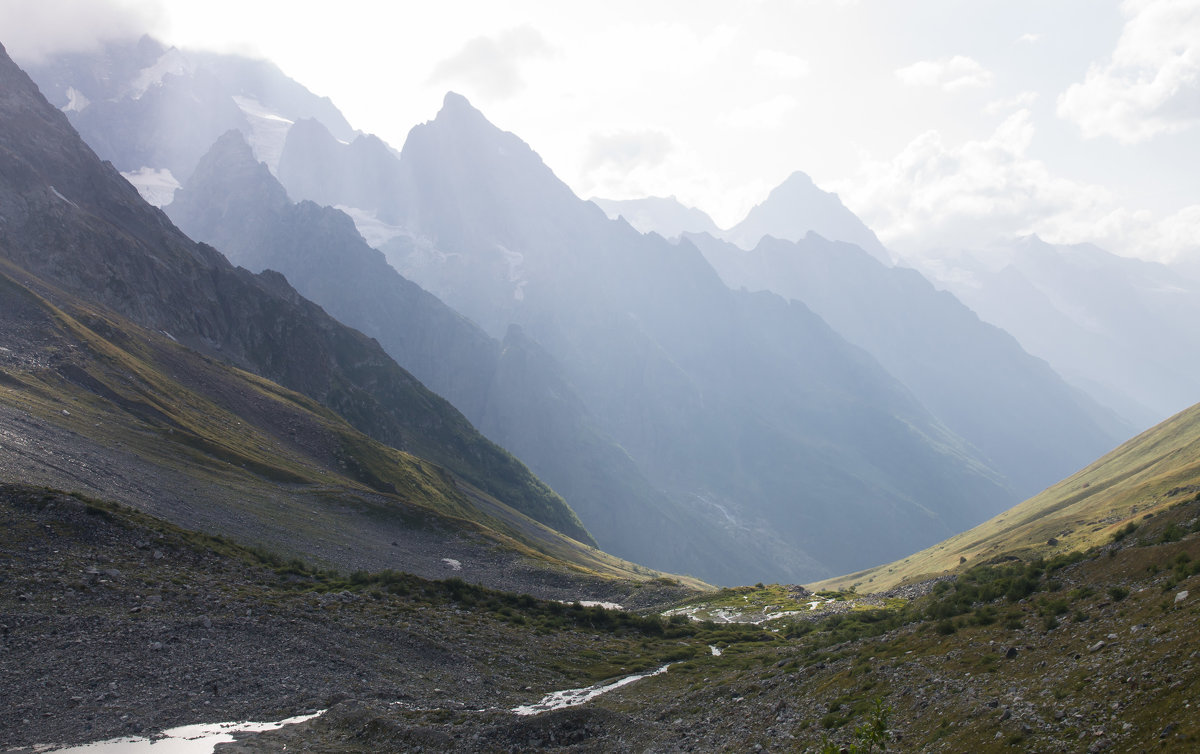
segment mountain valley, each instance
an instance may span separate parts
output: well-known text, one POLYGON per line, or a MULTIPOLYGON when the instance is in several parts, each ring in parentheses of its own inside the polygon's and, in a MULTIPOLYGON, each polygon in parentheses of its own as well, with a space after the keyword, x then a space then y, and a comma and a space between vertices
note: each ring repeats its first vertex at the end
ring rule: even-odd
POLYGON ((1190 751, 1199 747, 1200 404, 1194 404, 1191 317, 1200 295, 1180 269, 1027 238, 1002 243, 1004 254, 900 260, 843 202, 797 171, 728 231, 675 199, 583 200, 527 145, 455 92, 397 148, 353 128, 338 109, 262 59, 172 48, 148 36, 19 66, 0 48, 0 624, 0 750, 88 752, 83 743, 154 747, 176 726, 253 720, 286 722, 213 740, 213 752, 539 751, 1190 751))

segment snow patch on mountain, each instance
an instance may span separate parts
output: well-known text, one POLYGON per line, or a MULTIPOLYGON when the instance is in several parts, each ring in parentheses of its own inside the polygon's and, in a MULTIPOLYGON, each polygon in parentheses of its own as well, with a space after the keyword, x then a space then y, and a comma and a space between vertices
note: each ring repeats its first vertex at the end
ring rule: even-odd
POLYGON ((173 201, 175 191, 182 186, 169 169, 158 169, 147 167, 143 167, 136 171, 121 173, 138 191, 144 200, 153 205, 160 208, 164 207, 173 201))
POLYGON ((66 105, 62 108, 63 112, 82 112, 91 102, 84 94, 73 87, 68 87, 66 94, 68 101, 66 105))
POLYGON ((348 215, 353 221, 358 232, 371 247, 378 248, 389 241, 404 234, 406 230, 402 227, 390 224, 380 219, 376 212, 339 204, 334 207, 348 215))
POLYGON ((231 98, 245 115, 252 131, 246 137, 257 159, 266 164, 273 174, 277 171, 287 135, 294 122, 265 106, 255 98, 240 95, 236 95, 231 98))
POLYGON ((55 196, 59 199, 68 204, 74 207, 78 208, 78 206, 72 201, 66 197, 53 186, 50 186, 50 189, 55 196))
POLYGON ((507 277, 509 281, 514 284, 513 295, 514 300, 519 301, 524 300, 524 289, 527 284, 528 280, 524 266, 525 257, 522 253, 510 250, 502 245, 497 244, 497 248, 501 253, 508 268, 507 277))
POLYGON ((170 48, 165 52, 150 66, 141 70, 128 86, 127 90, 123 94, 134 100, 139 99, 154 86, 160 85, 167 75, 184 75, 190 73, 193 67, 191 63, 184 54, 175 48, 170 48))

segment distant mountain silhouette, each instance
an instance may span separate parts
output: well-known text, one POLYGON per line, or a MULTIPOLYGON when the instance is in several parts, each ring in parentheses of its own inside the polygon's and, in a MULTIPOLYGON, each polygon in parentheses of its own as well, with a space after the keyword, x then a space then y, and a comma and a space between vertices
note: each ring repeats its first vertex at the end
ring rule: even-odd
POLYGON ((516 454, 566 497, 604 548, 643 563, 672 562, 693 570, 700 570, 716 541, 716 533, 685 532, 673 522, 684 517, 673 503, 651 485, 627 454, 602 433, 551 357, 514 327, 500 342, 389 267, 380 252, 367 246, 345 213, 307 201, 293 205, 266 166, 256 161, 241 135, 234 130, 217 141, 167 211, 192 237, 214 244, 236 263, 255 271, 271 268, 284 272, 297 288, 333 315, 377 339, 387 352, 435 391, 451 400, 482 432, 516 454))
MULTIPOLYGON (((450 339, 452 317, 425 320, 437 336, 409 334, 388 325, 382 282, 392 279, 340 215, 310 204, 292 205, 277 186, 235 203, 210 187, 197 208, 212 233, 220 233, 219 217, 228 217, 223 245, 249 263, 285 267, 311 293, 380 340, 390 351, 414 353, 412 366, 460 404, 487 434, 519 453, 537 473, 568 493, 604 546, 623 554, 659 549, 655 565, 727 583, 781 577, 799 581, 901 554, 985 518, 1018 497, 981 450, 961 438, 870 356, 841 337, 806 307, 771 294, 730 291, 692 243, 674 244, 607 219, 598 207, 575 196, 518 137, 499 131, 462 97, 450 93, 435 121, 414 128, 399 155, 373 137, 341 138, 327 124, 296 119, 279 148, 278 173, 291 198, 344 208, 395 269, 479 326, 486 338, 450 339), (487 364, 499 349, 491 383, 463 364, 487 364), (450 352, 439 366, 435 342, 441 336, 450 352)), ((270 177, 263 169, 243 164, 244 177, 270 177)), ((837 200, 812 186, 810 198, 837 200)))
POLYGON ((831 240, 853 243, 884 263, 891 264, 891 256, 871 230, 860 219, 844 206, 838 196, 821 190, 806 174, 798 171, 793 173, 779 186, 772 190, 765 201, 755 206, 740 223, 718 235, 744 249, 752 249, 766 236, 792 241, 801 241, 811 232, 831 240))
POLYGON ((730 286, 769 291, 805 302, 849 341, 867 350, 893 375, 906 385, 945 425, 978 449, 1023 497, 1037 493, 1132 435, 1135 430, 1079 390, 1070 387, 1043 361, 1024 352, 1012 336, 985 322, 950 294, 938 291, 914 269, 886 266, 853 244, 829 241, 812 232, 798 243, 766 237, 750 252, 703 234, 684 236, 699 247, 730 286))
MULTIPOLYGON (((401 152, 397 225, 405 232, 383 247, 394 267, 497 335, 514 323, 554 357, 593 415, 649 475, 697 517, 726 523, 730 551, 755 546, 777 577, 784 562, 790 575, 805 579, 815 572, 812 562, 834 571, 937 534, 1016 498, 994 473, 867 355, 844 341, 805 307, 771 295, 731 292, 691 243, 672 244, 606 218, 596 206, 577 198, 523 141, 492 126, 465 98, 450 94, 436 119, 413 129, 401 152)), ((721 552, 704 576, 720 581, 746 581, 768 571, 720 570, 721 552)))
POLYGON ((943 254, 911 260, 940 285, 950 290, 984 319, 1012 333, 1027 351, 1049 362, 1065 378, 1115 410, 1140 429, 1149 426, 1195 403, 1199 395, 1196 378, 1200 363, 1200 283, 1176 269, 1157 263, 1121 257, 1089 244, 1052 245, 1032 235, 980 251, 943 254))
POLYGON ((685 233, 709 233, 717 236, 720 232, 708 215, 697 209, 685 206, 673 196, 668 198, 659 197, 625 200, 617 200, 594 197, 590 200, 602 208, 610 218, 622 217, 639 231, 644 233, 655 232, 667 238, 676 238, 685 233))

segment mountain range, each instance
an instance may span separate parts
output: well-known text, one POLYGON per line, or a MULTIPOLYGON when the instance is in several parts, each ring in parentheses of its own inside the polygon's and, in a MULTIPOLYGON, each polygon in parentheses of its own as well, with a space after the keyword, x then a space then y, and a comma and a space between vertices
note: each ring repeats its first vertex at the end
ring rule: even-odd
POLYGON ((989 321, 1013 334, 1027 351, 1046 360, 1065 378, 1115 410, 1140 429, 1159 422, 1196 402, 1194 374, 1200 366, 1200 335, 1192 325, 1200 314, 1200 283, 1182 268, 1118 256, 1091 244, 1055 245, 1032 235, 978 250, 935 253, 912 259, 914 265, 989 321))
POLYGON ((885 264, 891 264, 892 256, 869 227, 843 204, 838 195, 821 190, 806 173, 796 171, 771 191, 764 201, 754 206, 740 222, 726 230, 719 229, 707 215, 698 209, 684 205, 675 198, 650 197, 639 199, 615 200, 596 197, 591 199, 613 219, 621 217, 643 233, 655 232, 667 238, 676 238, 686 233, 704 233, 729 242, 745 250, 751 250, 767 237, 788 241, 802 241, 810 232, 829 239, 853 244, 885 264))
MULTIPOLYGON (((854 329, 853 305, 834 306, 835 293, 815 304, 800 290, 734 291, 745 284, 713 270, 713 246, 700 238, 671 243, 608 219, 593 204, 578 199, 523 142, 497 129, 459 95, 448 95, 438 118, 415 128, 399 152, 371 135, 349 135, 319 99, 290 88, 291 98, 274 95, 245 72, 274 70, 161 49, 144 40, 137 47, 161 53, 131 78, 151 82, 107 98, 109 111, 65 104, 75 120, 92 109, 95 133, 122 134, 118 123, 139 116, 141 99, 204 79, 213 83, 214 98, 246 112, 248 97, 276 128, 268 141, 249 119, 213 138, 205 154, 183 163, 150 162, 136 169, 178 171, 184 185, 167 211, 187 231, 255 272, 274 269, 331 314, 376 339, 386 352, 562 494, 597 543, 617 555, 722 583, 759 580, 773 574, 804 581, 911 551, 989 516, 1090 459, 1121 438, 1122 426, 954 303, 906 323, 895 314, 934 294, 917 283, 879 282, 876 294, 891 285, 902 291, 887 315, 854 329), (930 335, 930 342, 980 345, 964 353, 953 368, 915 355, 916 334, 903 347, 895 332, 938 326, 946 313, 963 331, 958 335, 930 335), (979 353, 987 367, 971 371, 966 353, 979 353), (183 73, 158 75, 184 59, 183 73)), ((845 269, 834 276, 848 292, 855 274, 885 281, 887 254, 864 224, 802 174, 794 175, 734 230, 744 242, 772 227, 783 237, 821 229, 855 237, 868 251, 848 245, 828 260, 846 258, 845 269)), ((77 58, 44 67, 59 91, 69 71, 98 66, 77 58)), ((186 132, 177 146, 161 145, 162 154, 196 150, 186 132)), ((111 145, 113 160, 134 147, 111 145)))
MULTIPOLYGON (((1145 429, 1191 404, 1195 397, 1189 376, 1197 366, 1190 357, 1194 333, 1187 325, 1194 317, 1198 298, 1197 277, 1184 260, 1169 265, 1118 256, 1091 244, 1057 245, 1033 237, 999 240, 979 249, 927 249, 898 261, 897 266, 917 270, 940 290, 949 292, 988 323, 1012 334, 1026 352, 1049 363, 1067 382, 1119 417, 1118 434, 1125 437, 1127 428, 1145 429)), ((697 224, 687 229, 676 219, 700 212, 673 200, 651 199, 616 201, 593 199, 613 217, 624 216, 644 232, 657 232, 669 238, 693 232, 732 242, 753 258, 759 255, 754 246, 766 237, 803 244, 809 232, 828 240, 855 244, 889 267, 892 257, 836 197, 815 187, 807 176, 797 172, 778 187, 740 223, 727 231, 697 224), (823 208, 823 223, 813 218, 816 207, 823 208)), ((794 296, 784 289, 796 283, 785 270, 758 269, 757 279, 728 278, 727 283, 757 285, 794 296), (778 271, 788 283, 771 277, 778 271)), ((806 301, 828 319, 836 316, 817 305, 817 286, 810 283, 806 301)), ((735 270, 745 278, 744 262, 720 267, 724 277, 735 270)), ((844 335, 861 344, 854 336, 835 325, 844 335)))
POLYGON ((765 200, 751 209, 743 220, 722 234, 723 238, 747 250, 754 248, 767 236, 786 241, 800 241, 812 233, 825 237, 854 244, 885 264, 890 264, 891 256, 873 232, 843 204, 837 195, 822 190, 804 173, 796 171, 769 193, 765 200))
MULTIPOLYGON (((0 68, 0 155, 4 180, 0 188, 0 247, 3 251, 6 466, 22 480, 109 495, 196 526, 270 543, 290 552, 356 567, 394 563, 414 572, 442 573, 442 555, 465 549, 481 560, 510 559, 514 568, 539 572, 538 563, 591 572, 640 573, 588 547, 591 537, 565 502, 512 456, 480 435, 459 412, 394 363, 374 341, 339 323, 294 291, 279 273, 252 274, 180 233, 160 211, 148 205, 111 165, 102 164, 21 70, 5 57, 0 68), (289 516, 310 522, 298 529, 289 516)), ((512 577, 481 568, 475 576, 483 580, 512 577)))
MULTIPOLYGON (((1048 369, 912 271, 887 267, 863 249, 810 234, 796 241, 765 236, 745 250, 708 235, 645 235, 574 196, 527 146, 457 96, 376 169, 395 194, 345 184, 366 206, 329 207, 287 193, 245 130, 225 130, 200 155, 165 213, 150 205, 112 164, 104 164, 0 47, 0 519, 7 536, 0 538, 0 746, 34 748, 159 731, 186 722, 307 717, 232 744, 239 750, 629 750, 895 749, 1192 750, 1200 737, 1194 706, 1197 601, 1190 580, 1200 574, 1200 407, 1188 408, 1018 506, 914 555, 903 549, 1004 508, 1020 464, 997 453, 1006 432, 1052 433, 1035 451, 1066 465, 1078 437, 1043 420, 1104 430, 1109 419, 1048 369), (777 583, 722 589, 645 568, 590 547, 591 537, 673 548, 666 558, 708 557, 721 579, 829 572, 894 556, 896 561, 805 588, 777 583), (510 444, 609 505, 571 510, 577 488, 562 497, 388 353, 394 350, 510 444), (976 427, 953 407, 992 395, 1010 418, 983 411, 976 427), (580 602, 618 599, 640 613, 580 602)), ((291 176, 337 174, 345 150, 335 147, 291 176)))
POLYGON ((1026 498, 1061 479, 1064 469, 1079 468, 1134 432, 1132 427, 1085 393, 1069 385, 1043 361, 1026 353, 1011 335, 983 321, 954 296, 938 290, 913 269, 887 266, 855 245, 810 234, 797 242, 765 237, 750 251, 705 235, 687 234, 685 238, 700 248, 728 286, 769 291, 804 302, 848 340, 871 354, 954 432, 968 442, 1026 498))
POLYGON ((720 545, 715 535, 679 527, 683 516, 662 493, 654 488, 624 451, 598 429, 597 423, 563 377, 557 364, 516 325, 496 339, 391 268, 380 252, 368 246, 345 213, 306 200, 294 205, 264 164, 256 161, 241 133, 234 131, 219 139, 166 211, 191 236, 213 244, 236 263, 255 271, 274 269, 284 272, 300 291, 335 316, 375 338, 388 353, 439 394, 447 397, 485 434, 528 461, 539 475, 568 497, 574 510, 586 519, 589 531, 611 550, 642 562, 674 562, 684 571, 701 570, 707 554, 720 545))
POLYGON ((246 132, 260 159, 277 165, 285 136, 296 119, 317 118, 340 139, 354 139, 355 133, 330 99, 316 96, 268 62, 244 57, 168 48, 147 35, 133 42, 109 42, 98 52, 64 54, 29 67, 29 73, 49 101, 64 112, 85 141, 116 166, 130 180, 163 203, 170 201, 170 190, 189 176, 200 158, 220 135, 233 128, 246 132))
POLYGON ((688 207, 673 197, 648 197, 639 199, 615 200, 592 196, 591 201, 601 208, 612 219, 622 218, 640 232, 645 233, 655 232, 669 239, 678 237, 684 233, 707 233, 716 236, 721 232, 709 216, 696 208, 688 207))
MULTIPOLYGON (((380 247, 399 271, 496 335, 515 323, 552 355, 603 428, 646 470, 647 477, 700 516, 753 533, 777 569, 786 551, 771 541, 771 532, 787 531, 789 541, 823 549, 821 558, 840 557, 816 531, 829 517, 808 501, 827 498, 832 486, 858 476, 857 491, 897 511, 892 533, 906 529, 914 535, 941 516, 971 516, 946 488, 923 498, 916 508, 913 484, 976 486, 969 507, 1012 494, 868 357, 847 344, 803 306, 770 296, 731 292, 694 247, 640 234, 624 223, 610 221, 590 203, 578 199, 518 137, 497 130, 461 96, 448 95, 438 118, 412 130, 393 168, 405 194, 379 198, 374 205, 401 231, 380 247), (943 464, 954 470, 920 480, 897 466, 863 473, 870 464, 897 464, 910 447, 909 461, 919 469, 943 464), (895 438, 888 457, 863 458, 864 448, 885 446, 848 439, 860 430, 895 438), (936 511, 918 512, 928 497, 947 501, 936 511), (856 426, 834 418, 859 413, 856 426), (802 510, 817 527, 791 517, 802 510)), ((322 171, 342 171, 315 161, 308 162, 314 177, 299 185, 329 185, 322 171)), ((863 549, 889 546, 882 532, 863 549)))

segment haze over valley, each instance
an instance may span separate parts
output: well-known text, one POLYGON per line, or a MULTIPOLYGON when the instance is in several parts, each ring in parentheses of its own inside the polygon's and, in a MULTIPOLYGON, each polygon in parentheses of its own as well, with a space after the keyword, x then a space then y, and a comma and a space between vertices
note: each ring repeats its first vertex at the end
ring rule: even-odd
POLYGON ((309 716, 269 732, 239 733, 216 751, 329 750, 957 750, 967 745, 1097 751, 1195 744, 1195 561, 1200 557, 1200 243, 1200 194, 1180 170, 1200 143, 1179 98, 1194 94, 1200 3, 1178 0, 1115 3, 1070 32, 1040 9, 1018 35, 1017 12, 987 3, 988 32, 942 2, 918 3, 894 39, 851 65, 804 24, 874 40, 893 7, 750 7, 740 22, 718 21, 707 4, 634 23, 596 19, 597 39, 658 38, 672 65, 645 51, 643 91, 662 86, 660 103, 611 90, 626 61, 593 79, 577 15, 543 8, 482 9, 459 27, 438 11, 404 18, 428 32, 411 50, 350 54, 345 30, 398 22, 390 5, 346 8, 311 45, 341 79, 314 72, 286 43, 313 21, 297 6, 293 37, 265 28, 261 10, 154 3, 52 3, 0 8, 0 500, 4 519, 0 741, 7 748, 145 736, 183 724, 309 716), (963 30, 958 55, 929 40, 921 24, 940 13, 963 30), (833 85, 859 86, 880 108, 870 127, 833 85), (707 119, 676 97, 703 80, 712 86, 707 119), (563 89, 568 73, 595 104, 563 89), (1027 67, 1053 59, 1035 85, 1027 67))

